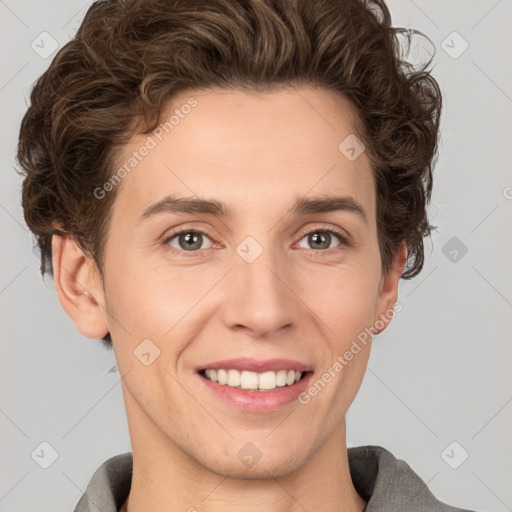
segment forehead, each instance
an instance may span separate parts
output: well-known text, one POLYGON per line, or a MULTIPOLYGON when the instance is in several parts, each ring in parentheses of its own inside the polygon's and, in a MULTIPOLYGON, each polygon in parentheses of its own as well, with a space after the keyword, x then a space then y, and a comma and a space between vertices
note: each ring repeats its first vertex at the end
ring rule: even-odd
POLYGON ((132 159, 138 159, 119 185, 114 210, 123 210, 123 215, 140 218, 147 206, 169 194, 186 196, 215 197, 228 204, 242 216, 254 207, 264 208, 266 212, 284 208, 298 197, 306 195, 351 195, 363 202, 370 218, 374 217, 373 179, 369 160, 364 152, 354 160, 350 160, 342 150, 358 133, 357 112, 349 100, 337 93, 314 87, 300 87, 253 93, 220 89, 192 90, 181 93, 170 102, 157 129, 148 135, 136 135, 121 151, 116 163, 119 168, 132 159), (144 145, 149 149, 141 151, 144 145))

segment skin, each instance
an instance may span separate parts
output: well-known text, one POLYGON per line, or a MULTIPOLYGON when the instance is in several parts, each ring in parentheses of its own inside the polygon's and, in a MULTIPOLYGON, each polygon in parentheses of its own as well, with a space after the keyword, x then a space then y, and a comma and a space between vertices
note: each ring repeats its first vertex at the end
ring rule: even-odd
MULTIPOLYGON (((398 283, 405 264, 405 246, 401 246, 387 275, 382 274, 377 237, 375 183, 366 151, 351 162, 337 149, 341 141, 356 132, 356 112, 347 98, 322 89, 302 86, 254 94, 216 89, 185 92, 173 100, 169 113, 193 96, 199 104, 119 183, 108 233, 103 282, 92 260, 84 256, 71 237, 53 236, 55 283, 60 301, 81 334, 97 340, 110 331, 120 373, 134 460, 132 487, 127 503, 129 512, 174 510, 278 512, 312 510, 361 512, 366 504, 351 481, 347 456, 345 414, 356 395, 366 371, 371 341, 307 404, 292 403, 275 412, 255 413, 235 410, 199 386, 194 368, 200 363, 245 356, 261 359, 284 357, 311 364, 319 377, 346 351, 361 332, 383 318, 396 304, 398 283), (237 212, 233 219, 221 219, 208 214, 162 213, 136 225, 145 208, 170 194, 222 200, 237 212), (295 216, 289 212, 297 196, 351 196, 366 210, 367 222, 353 212, 341 211, 295 216), (209 231, 192 257, 178 237, 166 243, 165 239, 182 226, 209 231), (334 236, 318 249, 306 234, 330 227, 338 228, 350 236, 349 246, 334 236), (251 265, 237 254, 236 247, 248 236, 252 236, 264 250, 251 265), (147 337, 160 349, 160 356, 147 367, 133 353, 147 337), (236 454, 249 441, 263 454, 255 465, 246 468, 236 454)), ((136 135, 119 156, 119 166, 145 141, 147 136, 136 135)))

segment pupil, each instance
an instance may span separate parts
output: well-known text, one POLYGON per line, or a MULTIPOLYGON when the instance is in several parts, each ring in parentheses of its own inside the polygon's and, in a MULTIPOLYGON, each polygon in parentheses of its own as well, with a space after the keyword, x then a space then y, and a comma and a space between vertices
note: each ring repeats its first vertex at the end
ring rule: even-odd
MULTIPOLYGON (((326 233, 321 234, 317 233, 312 233, 314 234, 310 235, 310 241, 314 241, 315 242, 311 244, 314 245, 318 240, 318 238, 322 238, 325 240, 323 241, 328 240, 327 243, 327 245, 326 246, 324 241, 324 247, 321 248, 328 248, 330 239, 329 241, 330 234, 326 233)), ((322 243, 321 240, 320 243, 322 243)))
POLYGON ((187 250, 200 248, 201 245, 200 240, 201 235, 198 233, 186 233, 180 237, 180 242, 184 240, 185 242, 185 249, 187 250))

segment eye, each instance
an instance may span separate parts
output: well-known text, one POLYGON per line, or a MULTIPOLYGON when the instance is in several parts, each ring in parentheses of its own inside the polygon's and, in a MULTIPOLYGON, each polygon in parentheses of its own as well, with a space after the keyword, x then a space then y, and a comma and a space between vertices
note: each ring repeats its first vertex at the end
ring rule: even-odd
POLYGON ((339 243, 335 248, 345 245, 349 245, 347 237, 341 231, 334 228, 323 228, 319 229, 317 228, 304 233, 301 240, 307 237, 307 243, 311 244, 314 250, 330 249, 333 236, 338 239, 339 243))
POLYGON ((201 247, 205 237, 209 239, 209 237, 207 233, 201 230, 183 229, 168 237, 163 243, 169 245, 179 253, 188 252, 196 252, 200 249, 206 249, 211 248, 211 245, 207 247, 201 247), (171 242, 176 238, 177 247, 171 242))
MULTIPOLYGON (((213 246, 212 240, 206 231, 198 229, 185 228, 173 233, 164 240, 163 244, 169 247, 172 252, 178 255, 189 256, 199 256, 203 250, 211 249, 213 246), (202 246, 206 238, 210 243, 206 247, 202 246)), ((340 230, 333 228, 316 228, 302 234, 301 241, 307 237, 307 241, 316 252, 326 252, 327 249, 340 249, 350 245, 348 237, 340 230), (333 237, 338 240, 337 246, 331 247, 333 237)), ((308 248, 303 246, 300 245, 301 248, 308 248)))

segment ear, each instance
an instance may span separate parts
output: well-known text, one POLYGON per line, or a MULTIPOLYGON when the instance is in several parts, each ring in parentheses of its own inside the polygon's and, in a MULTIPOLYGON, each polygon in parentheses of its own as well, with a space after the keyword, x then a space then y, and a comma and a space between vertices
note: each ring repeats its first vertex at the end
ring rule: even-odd
POLYGON ((101 277, 93 258, 87 258, 71 236, 62 236, 53 234, 52 239, 52 258, 55 284, 58 297, 64 309, 71 318, 80 333, 91 339, 102 339, 109 331, 107 321, 106 306, 101 277))
POLYGON ((392 265, 386 275, 382 275, 379 283, 379 287, 377 299, 376 315, 373 325, 377 327, 379 333, 383 332, 389 325, 394 315, 394 310, 398 295, 398 286, 399 280, 404 270, 407 260, 407 250, 404 242, 402 243, 397 250, 393 259, 392 265))

